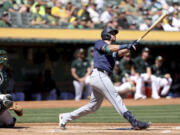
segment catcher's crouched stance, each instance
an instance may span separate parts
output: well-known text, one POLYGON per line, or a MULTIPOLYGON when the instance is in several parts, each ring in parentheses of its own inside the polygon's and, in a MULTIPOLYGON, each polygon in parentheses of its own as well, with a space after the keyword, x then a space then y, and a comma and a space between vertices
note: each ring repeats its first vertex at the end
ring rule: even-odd
POLYGON ((12 98, 13 97, 9 94, 1 94, 2 91, 6 90, 6 88, 8 84, 8 77, 6 72, 5 71, 5 64, 7 63, 7 59, 8 60, 6 51, 2 50, 0 50, 0 128, 13 128, 15 126, 16 118, 12 117, 9 112, 8 109, 9 111, 9 109, 14 111, 18 116, 22 116, 23 114, 23 110, 21 106, 13 103, 12 98))

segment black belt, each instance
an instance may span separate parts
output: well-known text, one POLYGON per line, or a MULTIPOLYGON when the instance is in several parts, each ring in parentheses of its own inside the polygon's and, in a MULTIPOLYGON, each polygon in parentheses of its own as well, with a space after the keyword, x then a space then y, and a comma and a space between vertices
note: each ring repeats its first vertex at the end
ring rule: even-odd
POLYGON ((100 68, 96 68, 97 70, 106 74, 109 76, 111 75, 111 73, 107 71, 100 68))

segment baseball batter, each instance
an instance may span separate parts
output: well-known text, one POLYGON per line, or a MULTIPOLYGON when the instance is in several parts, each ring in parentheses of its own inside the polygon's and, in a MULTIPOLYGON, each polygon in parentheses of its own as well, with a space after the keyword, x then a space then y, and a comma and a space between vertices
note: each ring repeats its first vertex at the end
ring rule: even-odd
POLYGON ((122 57, 125 53, 127 53, 131 50, 133 50, 134 46, 138 45, 138 44, 137 40, 130 44, 121 45, 113 44, 116 40, 116 35, 119 31, 110 27, 106 27, 102 32, 101 34, 102 40, 98 40, 95 44, 94 49, 94 68, 92 73, 91 74, 90 79, 90 83, 93 88, 92 95, 91 93, 91 98, 88 104, 72 112, 60 114, 59 117, 59 126, 63 129, 65 129, 66 123, 70 121, 81 117, 94 112, 99 108, 104 98, 106 97, 110 102, 119 114, 121 115, 131 123, 133 129, 145 129, 149 127, 150 123, 143 122, 136 120, 136 119, 133 115, 126 107, 117 91, 116 91, 112 82, 109 76, 112 72, 115 63, 115 59, 118 57, 122 57))

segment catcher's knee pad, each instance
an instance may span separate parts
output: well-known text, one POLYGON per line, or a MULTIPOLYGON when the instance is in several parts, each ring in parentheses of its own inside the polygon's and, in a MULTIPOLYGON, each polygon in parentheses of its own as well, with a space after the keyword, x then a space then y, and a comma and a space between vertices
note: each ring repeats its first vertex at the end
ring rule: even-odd
POLYGON ((0 98, 0 114, 4 113, 3 112, 11 107, 12 107, 13 104, 12 97, 10 94, 6 94, 6 96, 5 94, 1 100, 0 98))

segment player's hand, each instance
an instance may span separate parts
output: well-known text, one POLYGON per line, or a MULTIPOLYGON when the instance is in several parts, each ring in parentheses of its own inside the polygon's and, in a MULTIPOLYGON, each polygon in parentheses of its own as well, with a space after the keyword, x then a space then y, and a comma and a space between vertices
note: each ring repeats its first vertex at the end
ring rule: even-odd
POLYGON ((140 45, 138 44, 140 43, 136 40, 134 41, 130 44, 130 50, 134 50, 135 51, 136 50, 136 46, 140 45))
POLYGON ((165 74, 164 77, 168 79, 169 78, 171 77, 170 74, 165 74))
POLYGON ((85 77, 83 77, 78 80, 78 81, 82 83, 86 82, 85 81, 85 77))

